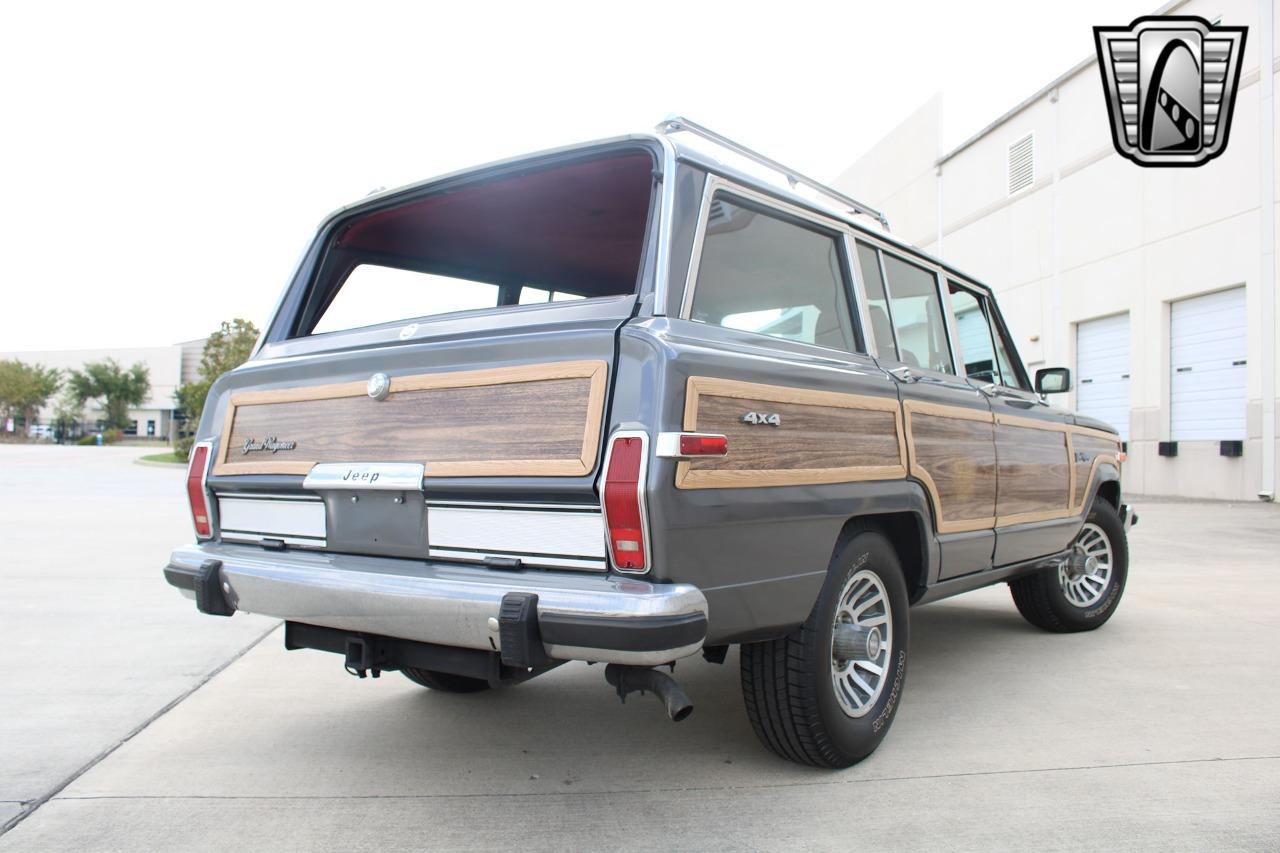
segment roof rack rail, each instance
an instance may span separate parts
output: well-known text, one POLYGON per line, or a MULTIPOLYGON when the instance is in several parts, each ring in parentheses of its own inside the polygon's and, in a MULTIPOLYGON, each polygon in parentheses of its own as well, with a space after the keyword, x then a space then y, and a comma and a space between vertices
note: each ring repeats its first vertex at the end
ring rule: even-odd
POLYGON ((802 184, 846 206, 854 213, 868 216, 876 220, 888 231, 889 227, 887 219, 883 213, 797 171, 682 116, 671 115, 654 127, 658 133, 667 134, 684 131, 699 136, 783 175, 792 188, 802 184))

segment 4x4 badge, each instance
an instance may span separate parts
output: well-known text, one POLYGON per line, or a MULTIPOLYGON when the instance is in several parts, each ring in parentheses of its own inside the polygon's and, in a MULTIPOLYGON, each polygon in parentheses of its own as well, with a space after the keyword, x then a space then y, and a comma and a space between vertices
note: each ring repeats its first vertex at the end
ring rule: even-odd
POLYGON ((1241 66, 1247 28, 1214 26, 1202 18, 1189 16, 1149 16, 1136 19, 1129 27, 1094 27, 1095 41, 1116 151, 1141 166, 1198 166, 1221 154, 1226 148, 1241 66))

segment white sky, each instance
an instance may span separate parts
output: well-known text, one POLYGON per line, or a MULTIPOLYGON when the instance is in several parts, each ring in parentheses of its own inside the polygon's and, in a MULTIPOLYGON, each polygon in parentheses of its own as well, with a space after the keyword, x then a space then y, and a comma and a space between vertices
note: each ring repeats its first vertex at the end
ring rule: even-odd
POLYGON ((1079 0, 1075 2, 721 3, 310 3, 295 8, 270 3, 144 4, 4 3, 0 19, 0 350, 160 345, 203 336, 222 320, 242 315, 262 325, 315 224, 329 211, 380 186, 392 186, 522 152, 648 128, 670 112, 682 113, 816 177, 833 178, 936 91, 943 94, 946 145, 958 143, 1093 51, 1091 26, 1123 24, 1156 8, 1157 0, 1079 0))

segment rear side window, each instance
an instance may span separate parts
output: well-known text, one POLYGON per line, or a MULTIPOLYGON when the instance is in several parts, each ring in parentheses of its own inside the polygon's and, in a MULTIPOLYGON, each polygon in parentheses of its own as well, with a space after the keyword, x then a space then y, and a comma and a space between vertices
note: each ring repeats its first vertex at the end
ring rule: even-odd
POLYGON ((712 204, 696 280, 690 318, 702 322, 849 352, 856 349, 848 302, 840 241, 832 235, 718 196, 712 204))
POLYGON ((464 311, 635 294, 637 290, 651 203, 654 161, 649 152, 633 149, 495 176, 488 176, 356 216, 338 228, 325 248, 324 259, 292 329, 294 337, 464 311))

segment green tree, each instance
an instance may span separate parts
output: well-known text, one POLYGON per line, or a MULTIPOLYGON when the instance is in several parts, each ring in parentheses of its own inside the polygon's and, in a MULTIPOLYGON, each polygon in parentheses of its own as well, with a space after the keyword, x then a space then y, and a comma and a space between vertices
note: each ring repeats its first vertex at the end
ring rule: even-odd
POLYGON ((68 386, 71 390, 75 401, 82 407, 88 400, 97 400, 104 411, 107 428, 123 429, 129 425, 128 409, 143 404, 150 392, 149 370, 144 363, 138 362, 126 370, 113 359, 108 358, 98 362, 86 363, 82 371, 72 370, 68 371, 68 386))
POLYGON ((78 426, 83 420, 83 402, 78 400, 73 389, 68 386, 63 389, 56 401, 53 415, 55 427, 59 442, 64 442, 74 437, 78 431, 78 426))
POLYGON ((6 417, 23 418, 26 424, 30 425, 37 411, 45 405, 50 397, 57 391, 60 381, 59 370, 52 368, 46 368, 39 364, 27 364, 19 360, 0 360, 0 412, 6 417))
POLYGON ((180 386, 175 392, 175 400, 182 415, 186 418, 187 434, 180 436, 175 451, 181 454, 188 451, 192 442, 191 433, 199 423, 207 396, 212 383, 222 374, 248 361, 259 333, 253 323, 239 317, 229 322, 223 321, 218 329, 209 336, 203 350, 198 380, 180 386))

